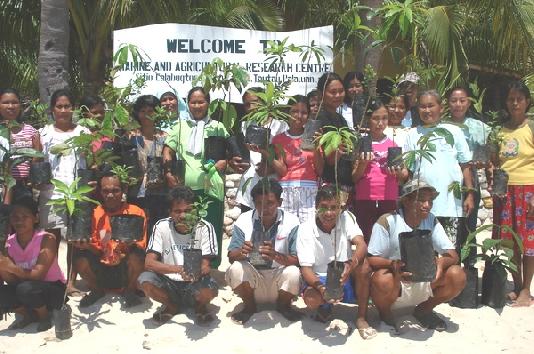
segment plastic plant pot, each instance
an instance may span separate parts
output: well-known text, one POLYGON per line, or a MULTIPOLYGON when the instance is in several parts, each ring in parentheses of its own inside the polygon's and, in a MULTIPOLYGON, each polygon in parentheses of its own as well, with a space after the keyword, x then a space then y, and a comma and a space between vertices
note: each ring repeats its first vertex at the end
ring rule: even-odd
POLYGON ((352 106, 352 118, 354 126, 355 127, 359 126, 364 116, 366 103, 367 98, 366 95, 360 94, 356 95, 353 101, 352 106))
POLYGON ((337 161, 337 175, 338 183, 345 186, 351 186, 354 184, 352 179, 353 161, 349 156, 344 155, 337 161))
POLYGON ((473 161, 483 162, 484 163, 489 161, 490 157, 490 152, 491 154, 490 147, 487 145, 482 145, 478 144, 474 146, 472 160, 473 161))
POLYGON ((253 145, 257 145, 261 149, 267 149, 270 139, 270 129, 262 127, 255 125, 249 125, 246 130, 245 138, 245 142, 253 145))
POLYGON ((62 340, 71 338, 72 336, 71 317, 72 311, 69 305, 63 304, 61 308, 53 310, 53 320, 55 331, 56 338, 62 340))
POLYGON ((370 135, 363 135, 362 137, 361 135, 360 141, 359 152, 362 153, 368 153, 372 152, 372 140, 370 135))
POLYGON ((416 282, 423 282, 432 281, 435 279, 436 271, 436 265, 431 233, 431 230, 415 230, 410 232, 404 232, 399 234, 399 243, 402 262, 405 264, 404 271, 412 273, 411 281, 416 282))
POLYGON ((499 197, 503 197, 506 196, 507 192, 508 182, 509 176, 507 172, 505 170, 501 169, 496 169, 494 170, 493 181, 493 194, 499 197))
POLYGON ((220 160, 226 160, 226 138, 219 136, 209 136, 204 139, 204 160, 206 161, 211 160, 216 162, 220 160))
POLYGON ((460 294, 455 298, 449 302, 450 305, 455 307, 462 308, 478 308, 478 293, 479 289, 478 284, 478 269, 471 267, 464 268, 466 275, 466 284, 464 288, 460 294))
POLYGON ((232 157, 236 156, 241 157, 241 162, 250 163, 250 152, 247 148, 245 144, 245 140, 243 135, 240 133, 235 136, 230 136, 227 141, 229 152, 232 157))
POLYGON ((202 250, 194 248, 188 248, 183 250, 184 266, 184 273, 190 276, 194 279, 197 280, 200 278, 201 274, 202 250))
POLYGON ((322 127, 322 122, 319 120, 309 120, 304 127, 304 131, 301 137, 301 149, 310 151, 315 149, 315 145, 314 140, 315 135, 322 127))
POLYGON ((51 167, 50 163, 45 161, 46 162, 35 162, 31 163, 30 168, 30 180, 32 185, 49 184, 52 177, 51 171, 51 167))
POLYGON ((120 164, 131 168, 130 169, 129 175, 133 177, 137 178, 141 177, 142 174, 141 169, 139 165, 137 149, 130 149, 126 150, 122 150, 121 154, 120 164))
POLYGON ((8 231, 9 225, 9 218, 10 208, 9 206, 4 204, 0 204, 0 250, 3 250, 5 246, 5 241, 6 241, 9 230, 8 231))
POLYGON ((152 157, 148 156, 147 159, 147 166, 146 177, 147 175, 146 184, 148 186, 159 185, 163 185, 163 167, 162 169, 163 164, 162 157, 152 157))
POLYGON ((486 262, 482 278, 482 288, 481 303, 494 308, 501 308, 505 305, 506 297, 507 270, 499 263, 486 262))
POLYGON ((324 294, 324 299, 325 301, 342 299, 343 294, 343 284, 340 283, 341 276, 344 270, 345 266, 343 262, 333 261, 328 264, 326 280, 326 285, 325 283, 326 290, 324 294))
POLYGON ((265 269, 271 267, 272 261, 264 259, 259 251, 259 247, 263 245, 263 242, 267 240, 265 233, 261 230, 253 230, 251 238, 251 241, 253 245, 253 251, 249 253, 249 260, 250 264, 256 268, 265 269))
POLYGON ((96 175, 94 170, 90 169, 78 169, 77 171, 77 175, 80 179, 78 183, 79 186, 87 185, 89 182, 97 180, 96 179, 96 175))
POLYGON ((173 176, 174 176, 178 179, 178 183, 182 185, 185 183, 186 165, 186 164, 185 160, 178 159, 171 162, 171 169, 173 176))
POLYGON ((388 148, 387 161, 387 166, 390 167, 400 167, 402 164, 402 158, 401 160, 402 152, 402 148, 400 147, 390 147, 388 148))
POLYGON ((113 240, 125 242, 133 242, 141 240, 143 237, 144 223, 145 219, 141 216, 128 214, 121 215, 111 216, 111 237, 113 240))
POLYGON ((92 231, 92 218, 95 204, 88 202, 77 202, 75 212, 69 219, 68 229, 67 236, 67 241, 71 242, 76 241, 89 241, 92 231))
POLYGON ((143 148, 144 146, 144 140, 143 136, 131 136, 130 139, 130 145, 132 146, 139 147, 143 148))

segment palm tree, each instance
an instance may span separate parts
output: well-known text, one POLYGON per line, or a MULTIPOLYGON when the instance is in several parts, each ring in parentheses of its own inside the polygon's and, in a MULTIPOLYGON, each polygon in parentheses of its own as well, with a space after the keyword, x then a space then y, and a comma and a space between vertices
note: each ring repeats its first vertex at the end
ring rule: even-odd
POLYGON ((39 78, 39 88, 40 98, 42 102, 48 102, 52 94, 56 89, 63 88, 68 86, 68 76, 69 72, 68 67, 69 62, 68 58, 69 40, 69 15, 66 0, 41 0, 41 15, 40 38, 38 68, 39 78))

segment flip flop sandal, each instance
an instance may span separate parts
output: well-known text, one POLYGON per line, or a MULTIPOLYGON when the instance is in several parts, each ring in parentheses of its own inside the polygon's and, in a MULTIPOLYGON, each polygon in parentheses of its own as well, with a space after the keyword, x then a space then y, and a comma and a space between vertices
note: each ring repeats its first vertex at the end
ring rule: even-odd
POLYGON ((215 320, 215 318, 212 314, 208 313, 199 313, 196 315, 196 319, 195 323, 200 326, 206 325, 210 323, 215 320))
POLYGON ((165 307, 162 308, 154 313, 152 317, 152 319, 160 325, 165 323, 172 319, 174 316, 173 314, 166 312, 164 312, 168 309, 165 307))
POLYGON ((427 313, 414 312, 413 315, 420 323, 424 327, 430 329, 434 329, 440 332, 446 330, 447 328, 446 322, 442 319, 433 311, 427 313))
POLYGON ((330 304, 324 304, 318 307, 315 317, 314 318, 314 319, 319 322, 324 323, 330 322, 333 316, 332 315, 332 305, 330 304))
POLYGON ((377 332, 374 328, 370 327, 369 327, 362 329, 358 329, 358 331, 362 339, 367 340, 367 339, 371 339, 377 336, 377 332))
POLYGON ((21 319, 15 321, 10 325, 8 327, 9 330, 17 330, 22 329, 33 323, 37 321, 35 317, 31 315, 27 315, 21 319))

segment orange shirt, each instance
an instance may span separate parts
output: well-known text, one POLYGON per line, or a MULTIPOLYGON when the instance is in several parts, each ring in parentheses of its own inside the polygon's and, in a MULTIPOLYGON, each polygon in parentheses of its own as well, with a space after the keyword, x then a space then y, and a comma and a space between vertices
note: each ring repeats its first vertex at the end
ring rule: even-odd
POLYGON ((112 240, 111 239, 111 230, 110 217, 112 216, 126 214, 142 216, 144 218, 143 237, 142 239, 134 243, 140 250, 145 250, 147 243, 147 221, 144 211, 140 208, 134 205, 123 202, 123 206, 118 211, 111 213, 107 213, 104 209, 102 205, 96 207, 93 214, 92 227, 91 244, 103 252, 101 259, 109 256, 109 252, 115 252, 123 255, 128 253, 128 245, 124 243, 112 240))

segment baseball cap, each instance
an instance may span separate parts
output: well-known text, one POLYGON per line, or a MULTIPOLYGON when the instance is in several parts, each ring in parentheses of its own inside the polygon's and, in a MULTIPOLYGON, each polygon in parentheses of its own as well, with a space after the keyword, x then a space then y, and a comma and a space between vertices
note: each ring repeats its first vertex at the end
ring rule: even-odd
POLYGON ((400 77, 399 84, 405 82, 411 82, 415 84, 417 84, 420 79, 420 77, 417 73, 413 72, 408 72, 400 77))
POLYGON ((419 179, 411 179, 413 180, 409 180, 406 184, 405 183, 401 190, 401 194, 400 198, 403 198, 419 190, 424 189, 430 189, 433 193, 435 198, 440 193, 438 192, 437 192, 435 188, 428 184, 423 180, 419 179))

